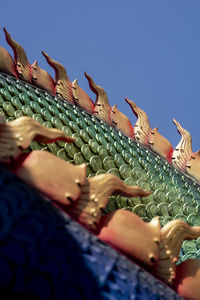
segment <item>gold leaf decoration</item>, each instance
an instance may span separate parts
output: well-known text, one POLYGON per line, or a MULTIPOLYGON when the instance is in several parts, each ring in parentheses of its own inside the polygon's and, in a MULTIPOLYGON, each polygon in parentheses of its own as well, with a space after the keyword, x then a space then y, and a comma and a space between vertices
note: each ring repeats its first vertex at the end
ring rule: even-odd
POLYGON ((158 154, 165 159, 171 163, 172 160, 173 148, 170 142, 158 132, 158 128, 155 128, 150 131, 148 140, 149 148, 153 151, 158 154))
POLYGON ((0 47, 0 71, 1 71, 14 77, 18 78, 18 76, 16 71, 16 67, 14 62, 11 56, 4 48, 0 47))
POLYGON ((92 114, 94 113, 95 106, 91 99, 83 89, 79 87, 77 78, 72 83, 72 85, 74 101, 76 104, 77 105, 81 107, 88 112, 92 114))
POLYGON ((126 196, 128 197, 139 196, 143 197, 148 195, 151 193, 149 191, 145 192, 144 190, 139 187, 131 186, 126 185, 125 183, 116 176, 112 174, 104 174, 89 178, 85 183, 83 187, 81 187, 81 195, 79 200, 70 207, 68 208, 70 209, 69 213, 90 229, 95 230, 97 229, 99 222, 102 216, 102 212, 105 208, 108 202, 109 197, 114 193, 120 195, 126 196))
POLYGON ((88 80, 91 90, 96 94, 95 107, 94 115, 100 119, 104 121, 110 125, 112 125, 111 119, 110 115, 112 108, 109 103, 107 95, 104 89, 100 86, 95 83, 91 76, 89 76, 85 71, 85 75, 88 80))
POLYGON ((14 60, 19 78, 27 82, 32 83, 31 76, 31 67, 30 63, 29 63, 25 52, 21 45, 16 42, 11 36, 8 32, 4 26, 5 37, 6 36, 7 43, 10 45, 13 50, 14 54, 14 60))
POLYGON ((32 80, 35 86, 36 86, 54 95, 55 95, 55 85, 54 81, 50 75, 49 76, 48 72, 39 67, 37 61, 35 61, 32 66, 32 80))
POLYGON ((172 285, 175 279, 176 266, 175 264, 178 260, 179 255, 182 244, 184 240, 188 240, 197 239, 200 235, 200 226, 192 227, 185 222, 181 220, 174 220, 167 223, 161 230, 161 241, 159 245, 159 259, 155 270, 158 277, 162 280, 168 284, 172 285))
POLYGON ((31 118, 27 117, 22 117, 7 123, 0 124, 0 161, 5 163, 9 162, 18 157, 21 152, 29 146, 32 140, 34 140, 43 143, 50 143, 55 141, 60 140, 67 142, 73 142, 74 139, 65 135, 61 130, 48 128, 43 126, 39 123, 31 118))
POLYGON ((80 196, 81 191, 80 186, 84 184, 86 176, 86 164, 76 166, 72 164, 64 162, 63 160, 56 156, 46 151, 41 151, 35 150, 29 154, 26 158, 19 166, 15 172, 18 177, 19 177, 29 184, 33 186, 41 192, 52 199, 56 201, 57 206, 64 206, 68 205, 77 200, 80 196))
POLYGON ((148 136, 151 130, 149 119, 146 113, 141 109, 131 100, 130 100, 126 97, 125 99, 126 101, 130 106, 137 118, 137 120, 133 128, 135 140, 139 142, 143 145, 148 146, 148 136))
POLYGON ((154 218, 150 223, 144 222, 139 216, 129 211, 120 209, 115 211, 108 215, 105 215, 101 223, 102 227, 98 236, 101 239, 107 242, 122 251, 129 256, 134 259, 138 259, 144 264, 148 266, 154 266, 158 259, 159 254, 159 250, 158 245, 160 241, 160 223, 158 217, 154 218))
POLYGON ((53 59, 47 54, 43 51, 42 52, 48 63, 55 71, 55 77, 56 89, 56 93, 58 96, 59 97, 69 101, 70 102, 74 104, 72 89, 72 85, 71 81, 70 81, 65 68, 63 65, 53 59))
POLYGON ((181 171, 185 171, 187 163, 193 153, 192 150, 192 141, 190 133, 181 126, 180 123, 173 119, 173 121, 176 126, 178 131, 181 136, 181 140, 174 150, 173 153, 172 157, 172 161, 173 165, 180 169, 181 171))
POLYGON ((131 123, 128 117, 118 110, 117 105, 115 105, 112 107, 111 114, 111 120, 112 124, 115 128, 119 130, 126 135, 131 138, 133 138, 133 128, 131 123))

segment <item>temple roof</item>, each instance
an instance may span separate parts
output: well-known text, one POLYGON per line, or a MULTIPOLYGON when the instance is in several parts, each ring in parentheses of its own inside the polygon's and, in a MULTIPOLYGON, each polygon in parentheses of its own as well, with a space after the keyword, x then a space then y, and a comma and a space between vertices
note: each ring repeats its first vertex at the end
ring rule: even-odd
MULTIPOLYGON (((104 122, 94 117, 89 113, 76 106, 62 100, 28 84, 7 75, 0 74, 0 109, 5 115, 8 121, 10 121, 21 116, 29 116, 36 120, 47 127, 61 129, 68 135, 77 139, 71 145, 61 141, 52 144, 44 145, 33 141, 30 147, 30 150, 40 149, 49 151, 61 158, 74 164, 87 163, 87 176, 92 176, 106 173, 110 173, 115 175, 122 179, 126 184, 139 186, 146 190, 152 190, 152 194, 144 198, 139 197, 130 199, 120 196, 112 196, 105 211, 110 212, 118 208, 125 208, 137 214, 145 221, 149 221, 156 216, 160 216, 161 224, 164 225, 168 222, 179 218, 185 221, 192 226, 199 225, 200 221, 199 213, 200 195, 200 185, 195 181, 180 171, 175 168, 169 163, 156 154, 114 128, 109 126, 104 122)), ((195 241, 184 241, 179 262, 184 261, 189 258, 200 258, 199 239, 195 241)))
MULTIPOLYGON (((85 73, 91 90, 96 94, 95 103, 80 87, 77 80, 71 82, 63 65, 42 51, 47 63, 55 70, 55 80, 45 70, 41 69, 36 61, 31 66, 24 50, 4 28, 6 39, 14 52, 14 59, 4 48, 0 47, 0 111, 5 117, 1 116, 1 133, 0 137, 1 151, 0 161, 5 164, 20 178, 37 189, 52 201, 55 205, 69 214, 104 241, 109 243, 132 258, 137 259, 147 267, 152 266, 152 272, 164 282, 176 288, 176 280, 190 269, 195 260, 199 264, 200 252, 200 152, 193 153, 191 134, 174 119, 173 120, 182 139, 174 150, 169 141, 158 132, 158 128, 151 128, 148 116, 134 101, 124 98, 138 119, 133 127, 129 118, 120 111, 115 104, 112 108, 104 88, 97 84, 91 76, 85 73), (136 240, 131 242, 131 238, 136 240)), ((198 291, 198 273, 195 283, 198 291)))
POLYGON ((15 176, 0 166, 1 178, 0 191, 1 195, 0 208, 0 218, 2 222, 0 233, 0 262, 1 266, 0 279, 0 296, 6 298, 42 300, 47 299, 55 299, 59 300, 71 298, 76 299, 118 299, 128 300, 137 297, 142 300, 153 299, 166 300, 170 299, 179 300, 184 299, 153 276, 108 245, 104 243, 68 216, 57 209, 50 202, 45 199, 33 189, 15 176))

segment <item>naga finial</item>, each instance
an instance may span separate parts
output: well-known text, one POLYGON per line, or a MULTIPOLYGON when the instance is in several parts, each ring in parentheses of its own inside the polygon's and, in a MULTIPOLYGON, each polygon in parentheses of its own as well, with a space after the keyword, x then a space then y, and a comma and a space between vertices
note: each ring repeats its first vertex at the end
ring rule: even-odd
POLYGON ((116 176, 112 174, 103 174, 94 177, 88 178, 85 183, 81 188, 82 192, 80 197, 78 201, 69 207, 69 213, 90 229, 97 230, 99 225, 100 220, 103 212, 107 205, 109 198, 113 193, 124 196, 131 197, 138 196, 143 197, 147 196, 152 192, 146 191, 139 187, 126 185, 123 181, 116 176))
POLYGON ((111 118, 112 124, 115 128, 119 130, 123 133, 129 137, 133 139, 134 137, 133 132, 133 128, 131 123, 128 117, 118 110, 117 105, 115 105, 112 107, 111 114, 111 118))
POLYGON ((148 139, 149 133, 151 130, 149 119, 146 113, 141 109, 131 100, 129 100, 126 96, 125 99, 128 104, 129 104, 132 110, 136 116, 137 118, 137 120, 133 128, 135 140, 139 142, 143 145, 148 146, 148 139))
POLYGON ((112 125, 111 118, 110 120, 110 115, 112 108, 109 103, 107 95, 104 89, 100 86, 95 83, 91 76, 89 76, 85 71, 85 75, 88 80, 90 88, 96 95, 95 106, 94 115, 100 119, 104 121, 110 125, 112 125))
POLYGON ((23 150, 27 148, 33 140, 42 143, 52 143, 59 140, 69 143, 73 142, 74 138, 66 136, 62 131, 58 129, 45 127, 36 121, 28 117, 22 117, 10 122, 6 123, 3 115, 0 115, 0 161, 4 163, 10 163, 9 167, 16 175, 29 184, 33 186, 46 195, 59 203, 59 205, 68 205, 77 200, 80 196, 81 191, 80 187, 84 185, 86 178, 86 164, 75 166, 69 163, 65 163, 62 159, 46 151, 40 151, 36 150, 25 154, 23 150), (59 172, 55 172, 55 170, 59 170, 59 172))
POLYGON ((155 271, 157 276, 166 283, 170 285, 174 283, 176 272, 176 263, 178 260, 181 247, 184 240, 188 240, 197 239, 200 235, 200 226, 192 227, 185 222, 181 220, 174 220, 167 223, 161 230, 161 241, 159 245, 159 259, 155 271))
POLYGON ((18 78, 16 67, 16 66, 10 54, 2 47, 0 47, 0 71, 1 71, 14 77, 18 78))
POLYGON ((31 66, 28 60, 25 52, 21 45, 16 42, 11 36, 8 32, 4 26, 4 30, 7 43, 10 45, 13 50, 14 54, 14 61, 16 65, 17 75, 18 73, 19 78, 29 83, 32 83, 31 74, 31 66))
POLYGON ((73 142, 74 139, 65 135, 61 130, 52 128, 48 128, 41 125, 41 124, 29 117, 21 117, 17 119, 7 123, 3 122, 3 118, 0 124, 0 162, 6 163, 14 160, 18 158, 22 151, 28 147, 33 140, 43 143, 57 142, 55 141, 60 140, 67 142, 73 142))
POLYGON ((54 81, 47 71, 46 71, 39 67, 39 66, 36 60, 32 65, 32 80, 35 86, 36 86, 54 95, 55 95, 55 85, 54 81))
POLYGON ((172 158, 172 162, 174 166, 175 166, 182 171, 185 171, 187 164, 188 160, 190 159, 192 154, 193 154, 192 149, 192 139, 190 133, 181 126, 180 123, 173 119, 173 121, 176 126, 178 131, 181 136, 181 140, 174 150, 173 153, 172 158))
POLYGON ((78 106, 82 107, 84 109, 88 112, 92 114, 94 113, 94 110, 95 106, 93 102, 89 96, 87 94, 78 84, 78 80, 76 78, 72 83, 72 89, 73 93, 74 101, 77 105, 78 106))
POLYGON ((173 148, 170 142, 158 132, 158 128, 156 127, 149 132, 149 136, 148 140, 149 148, 153 151, 158 154, 169 162, 171 163, 172 160, 173 148))
POLYGON ((74 104, 73 96, 72 91, 72 85, 71 81, 70 81, 65 68, 63 65, 53 59, 47 54, 43 51, 42 52, 48 63, 55 71, 55 79, 56 89, 56 93, 59 97, 69 101, 70 102, 74 104))

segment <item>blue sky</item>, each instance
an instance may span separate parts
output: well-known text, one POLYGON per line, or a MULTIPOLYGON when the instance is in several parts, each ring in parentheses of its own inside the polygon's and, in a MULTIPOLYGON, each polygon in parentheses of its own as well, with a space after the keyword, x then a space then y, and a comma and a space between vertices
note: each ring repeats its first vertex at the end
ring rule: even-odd
POLYGON ((31 64, 37 59, 40 66, 53 75, 53 71, 47 64, 41 53, 41 49, 47 52, 50 56, 63 64, 66 68, 71 81, 77 78, 81 87, 95 100, 95 95, 90 91, 87 81, 84 76, 84 71, 91 75, 97 84, 101 85, 106 90, 111 105, 117 104, 119 109, 129 117, 134 125, 136 119, 129 107, 124 100, 125 95, 131 99, 148 114, 152 128, 158 127, 161 134, 165 136, 175 147, 178 143, 180 138, 172 121, 173 116, 191 133, 193 142, 193 151, 200 150, 199 127, 200 99, 200 0, 194 0, 103 0, 99 1, 91 0, 78 0, 74 1, 60 0, 55 1, 19 0, 17 1, 6 1, 1 5, 0 32, 0 45, 7 49, 13 55, 11 48, 6 44, 3 32, 4 25, 15 40, 23 46, 31 64))

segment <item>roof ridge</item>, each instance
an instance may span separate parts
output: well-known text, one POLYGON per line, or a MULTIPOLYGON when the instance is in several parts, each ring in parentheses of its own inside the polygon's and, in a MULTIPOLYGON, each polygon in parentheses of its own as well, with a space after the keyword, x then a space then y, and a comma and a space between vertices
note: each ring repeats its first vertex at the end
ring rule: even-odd
MULTIPOLYGON (((28 60, 25 51, 18 43, 13 40, 7 30, 4 28, 6 39, 8 43, 12 48, 15 56, 13 61, 8 52, 1 47, 0 50, 0 70, 24 81, 30 83, 47 91, 54 95, 56 95, 63 100, 81 107, 85 110, 101 120, 105 121, 109 125, 119 130, 124 134, 130 137, 159 155, 174 166, 199 182, 200 182, 200 159, 196 159, 198 156, 190 150, 189 153, 187 149, 191 148, 189 139, 183 136, 183 130, 181 131, 182 139, 178 146, 174 149, 169 141, 158 132, 158 128, 151 129, 147 114, 142 110, 132 101, 125 97, 126 102, 130 105, 134 113, 138 118, 135 125, 132 126, 131 121, 120 111, 111 107, 106 93, 104 89, 95 83, 91 76, 89 76, 85 71, 85 75, 88 80, 90 88, 97 95, 95 105, 91 99, 79 86, 76 80, 71 83, 64 66, 53 59, 43 51, 42 52, 48 63, 55 71, 55 80, 44 70, 39 67, 36 61, 31 66, 28 60), (191 164, 191 159, 197 161, 191 164), (118 113, 114 118, 114 113, 118 113)), ((176 126, 180 128, 180 124, 175 122, 176 126)))

